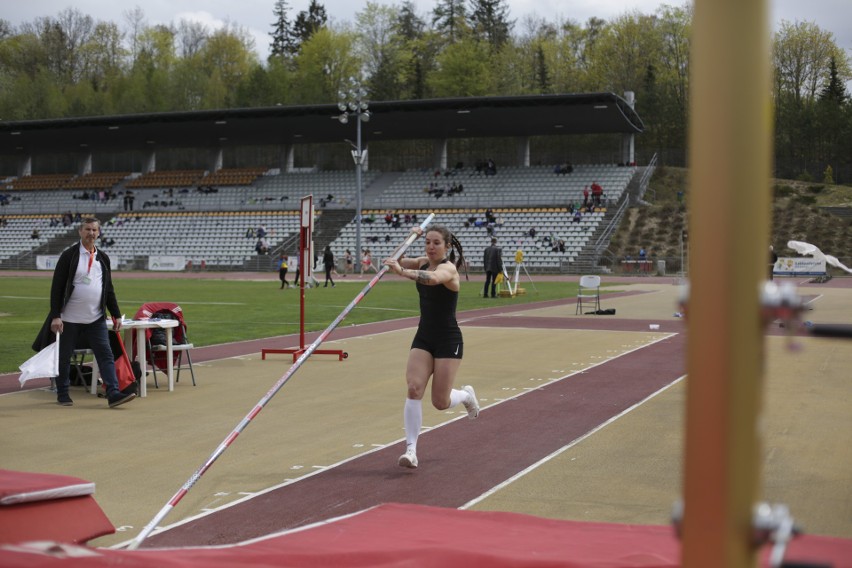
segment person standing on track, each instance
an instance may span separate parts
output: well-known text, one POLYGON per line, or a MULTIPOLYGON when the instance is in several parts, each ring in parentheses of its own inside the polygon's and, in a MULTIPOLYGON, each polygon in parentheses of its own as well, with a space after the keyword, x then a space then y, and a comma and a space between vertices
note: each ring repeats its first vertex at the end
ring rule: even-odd
POLYGON ((483 298, 489 297, 489 286, 490 288, 490 298, 496 298, 496 283, 497 275, 503 271, 502 250, 497 244, 497 239, 492 237, 490 246, 485 249, 483 258, 484 268, 486 275, 486 279, 483 291, 483 298))
POLYGON ((324 251, 323 256, 323 262, 325 273, 325 282, 324 287, 328 286, 330 281, 333 288, 335 284, 331 275, 334 268, 334 256, 329 244, 327 245, 324 251))
MULTIPOLYGON (((420 321, 409 354, 406 370, 407 396, 404 407, 404 424, 406 435, 406 451, 397 461, 401 467, 418 468, 416 447, 422 424, 422 400, 430 378, 432 378, 431 401, 436 410, 444 410, 462 404, 466 409, 470 419, 478 418, 480 407, 472 386, 454 389, 453 384, 463 356, 463 338, 456 319, 456 311, 460 282, 457 267, 465 262, 461 245, 445 226, 433 225, 425 233, 425 255, 417 258, 385 259, 384 264, 394 273, 414 281, 420 298, 420 321)), ((417 227, 412 230, 422 236, 423 231, 417 227)))
POLYGON ((281 282, 280 290, 289 287, 289 284, 287 280, 287 274, 288 270, 287 257, 284 255, 280 255, 279 262, 279 279, 281 282))
POLYGON ((71 358, 76 347, 78 338, 85 338, 93 352, 106 388, 109 408, 113 408, 133 400, 137 394, 121 392, 116 373, 114 355, 109 342, 106 318, 112 316, 113 328, 117 333, 122 327, 121 313, 112 283, 110 258, 94 245, 100 233, 99 221, 95 218, 83 218, 79 228, 80 239, 62 252, 58 260, 53 274, 50 297, 50 313, 43 329, 32 348, 39 350, 50 343, 46 338, 59 332, 59 374, 56 380, 58 405, 73 407, 73 401, 69 395, 71 358))

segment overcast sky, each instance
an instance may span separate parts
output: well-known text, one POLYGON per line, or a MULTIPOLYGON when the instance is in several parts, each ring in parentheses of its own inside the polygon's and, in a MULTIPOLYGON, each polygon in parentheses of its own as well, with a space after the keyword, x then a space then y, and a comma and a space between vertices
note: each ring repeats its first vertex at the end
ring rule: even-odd
MULTIPOLYGON (((124 13, 138 6, 142 7, 150 24, 178 22, 181 18, 201 22, 212 28, 220 27, 225 21, 231 21, 249 30, 255 38, 257 52, 264 60, 268 52, 274 0, 72 0, 3 0, 0 16, 16 25, 43 16, 52 16, 71 5, 96 19, 112 21, 124 27, 124 13)), ((607 19, 633 10, 652 14, 661 4, 684 5, 684 0, 671 0, 664 2, 653 0, 508 0, 512 18, 519 21, 525 16, 533 14, 547 18, 557 15, 582 23, 592 16, 607 19)), ((812 21, 825 30, 832 32, 838 45, 852 55, 852 0, 770 0, 772 22, 776 29, 782 19, 790 21, 812 21)), ((366 0, 326 0, 321 2, 326 8, 329 17, 338 21, 354 21, 354 14, 366 7, 366 0)), ((291 22, 297 12, 307 9, 310 0, 289 0, 291 22)), ((421 17, 429 14, 435 4, 435 0, 414 0, 421 17)), ((388 0, 373 0, 380 4, 395 3, 388 0)))

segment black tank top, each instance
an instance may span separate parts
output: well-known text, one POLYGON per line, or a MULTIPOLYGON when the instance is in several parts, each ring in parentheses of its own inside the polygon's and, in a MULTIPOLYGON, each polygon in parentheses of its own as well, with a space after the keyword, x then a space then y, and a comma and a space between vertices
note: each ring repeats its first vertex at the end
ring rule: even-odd
MULTIPOLYGON (((421 319, 419 325, 419 330, 426 333, 432 337, 436 337, 432 334, 441 334, 453 331, 460 332, 456 318, 456 311, 458 296, 458 292, 451 290, 444 285, 428 286, 417 282, 416 286, 419 294, 421 319)), ((424 264, 419 270, 428 270, 428 264, 424 264)))

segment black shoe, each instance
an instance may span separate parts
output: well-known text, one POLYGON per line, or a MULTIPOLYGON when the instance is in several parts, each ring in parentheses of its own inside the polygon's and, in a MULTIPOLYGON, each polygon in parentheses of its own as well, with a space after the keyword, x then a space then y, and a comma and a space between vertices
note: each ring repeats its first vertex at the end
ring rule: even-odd
POLYGON ((135 399, 137 395, 133 392, 129 393, 124 393, 118 392, 108 397, 108 403, 110 408, 116 407, 135 399))
POLYGON ((69 395, 67 393, 63 394, 59 394, 57 398, 58 404, 62 406, 73 406, 73 401, 69 395))

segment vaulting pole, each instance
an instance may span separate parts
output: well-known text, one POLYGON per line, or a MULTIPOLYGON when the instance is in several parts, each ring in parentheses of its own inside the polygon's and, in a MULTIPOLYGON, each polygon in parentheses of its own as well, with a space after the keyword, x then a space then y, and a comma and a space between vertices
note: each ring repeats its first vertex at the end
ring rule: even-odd
POLYGON ((766 277, 768 251, 772 125, 769 18, 767 0, 696 0, 693 25, 690 92, 690 249, 688 323, 688 368, 682 567, 742 568, 756 565, 757 551, 752 539, 752 513, 760 488, 761 445, 758 434, 763 382, 763 330, 760 317, 759 287, 766 277))
MULTIPOLYGON (((257 403, 254 407, 240 422, 219 445, 200 468, 189 478, 179 490, 128 546, 129 551, 137 549, 163 519, 182 499, 201 477, 226 450, 254 418, 290 379, 304 362, 376 284, 389 269, 384 265, 364 288, 336 318, 298 358, 288 370, 257 403)), ((392 258, 399 259, 410 246, 418 237, 418 233, 412 232, 405 241, 393 253, 392 258)), ((429 214, 420 226, 424 232, 434 217, 434 214, 429 214)))

